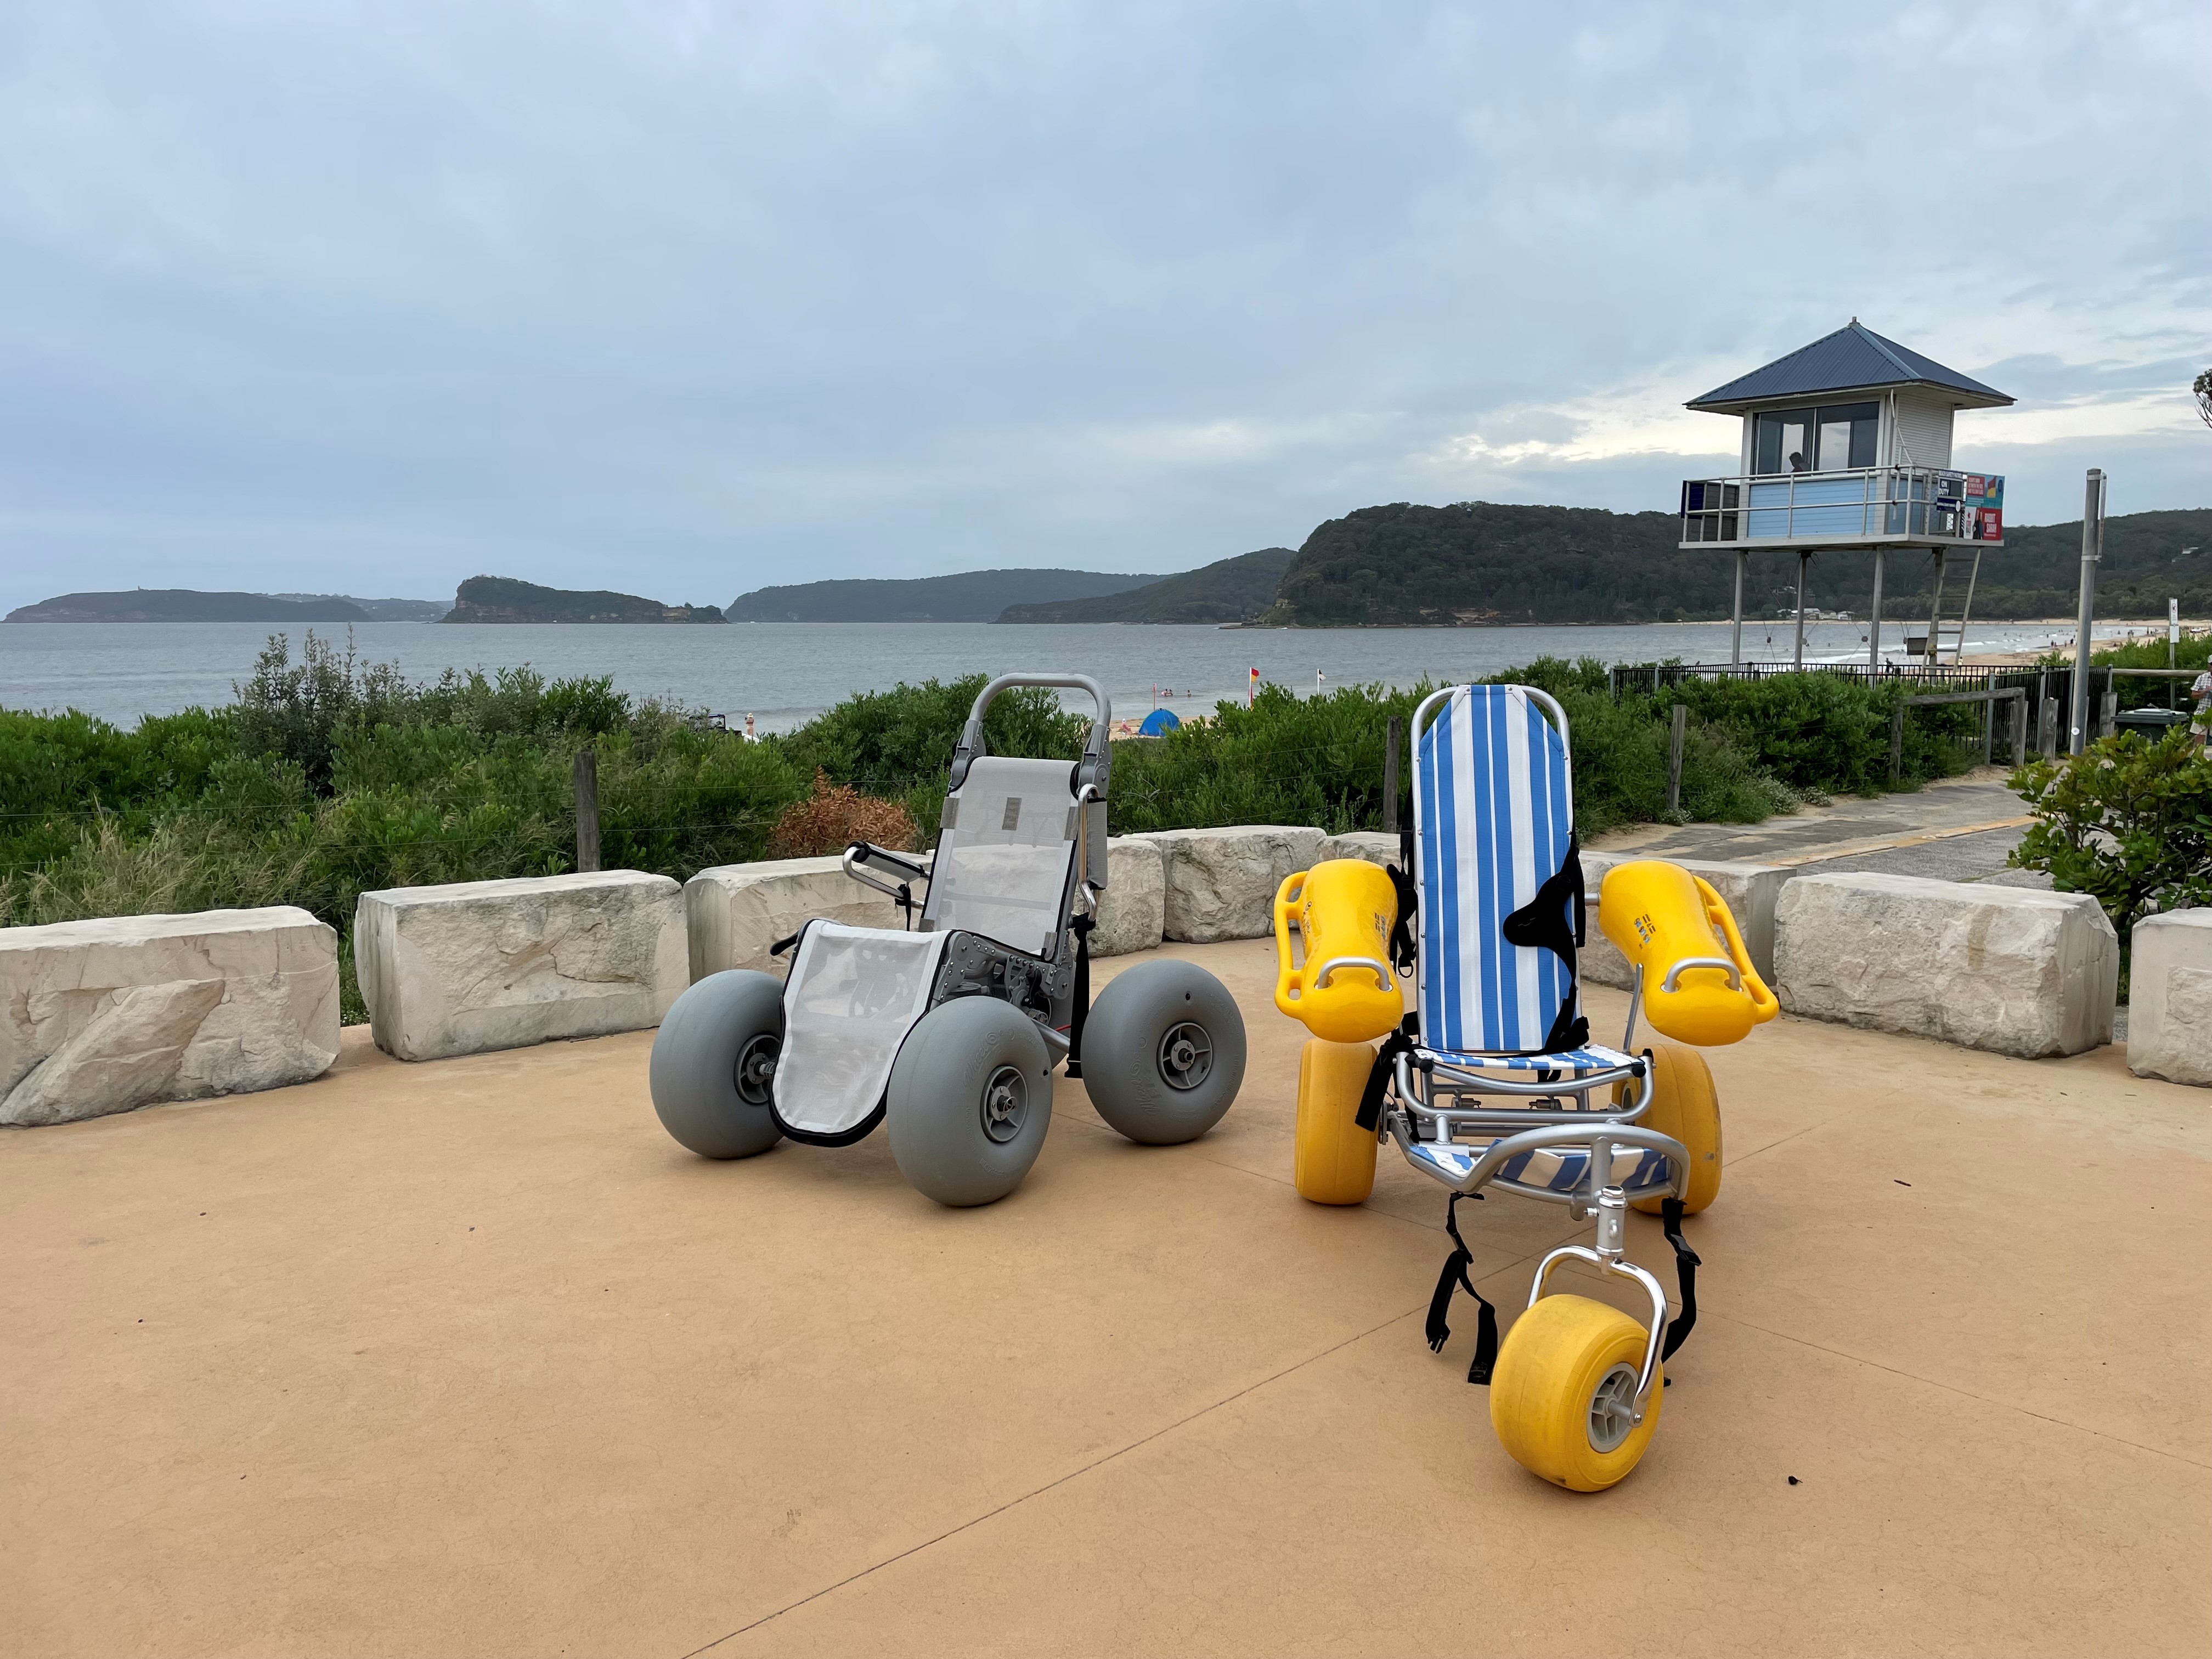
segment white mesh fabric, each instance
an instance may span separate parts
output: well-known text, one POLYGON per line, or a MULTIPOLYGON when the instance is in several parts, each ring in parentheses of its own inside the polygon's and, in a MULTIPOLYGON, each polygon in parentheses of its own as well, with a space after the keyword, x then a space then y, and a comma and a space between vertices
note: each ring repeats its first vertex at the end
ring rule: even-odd
POLYGON ((957 928, 979 933, 1033 956, 1049 956, 1062 927, 1075 842, 1070 762, 986 757, 975 759, 957 796, 953 821, 941 834, 925 913, 925 924, 939 932, 957 928))
POLYGON ((785 1036, 773 1084, 776 1114, 787 1127, 811 1133, 838 1134, 855 1128, 871 1115, 882 1098, 900 1046, 925 1009, 944 945, 945 935, 862 928, 818 921, 805 928, 784 991, 785 1036))

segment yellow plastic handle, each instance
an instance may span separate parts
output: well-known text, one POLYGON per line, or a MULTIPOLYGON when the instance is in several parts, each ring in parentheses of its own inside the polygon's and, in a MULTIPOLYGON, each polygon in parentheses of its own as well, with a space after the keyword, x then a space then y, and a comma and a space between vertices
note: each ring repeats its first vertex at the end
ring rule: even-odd
POLYGON ((1273 997, 1279 1012, 1296 1018, 1299 1013, 1293 991, 1303 991, 1302 973, 1293 966, 1290 934, 1308 872, 1302 871, 1288 875, 1279 887, 1273 908, 1275 937, 1278 949, 1278 979, 1273 997))
POLYGON ((1705 879, 1692 873, 1692 878, 1698 890, 1708 920, 1723 937, 1730 957, 1736 966, 1745 991, 1753 1003, 1754 1023, 1764 1023, 1778 1014, 1778 1001, 1752 964, 1732 913, 1724 900, 1705 879))

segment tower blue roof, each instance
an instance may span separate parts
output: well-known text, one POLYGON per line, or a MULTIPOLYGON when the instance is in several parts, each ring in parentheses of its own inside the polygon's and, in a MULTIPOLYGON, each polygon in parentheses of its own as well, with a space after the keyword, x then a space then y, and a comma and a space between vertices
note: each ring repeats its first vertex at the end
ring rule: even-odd
POLYGON ((1965 408, 2010 405, 2014 398, 1863 327, 1855 317, 1848 325, 1686 403, 1692 410, 1736 414, 1747 406, 1773 399, 1909 386, 1929 386, 1949 393, 1965 408))

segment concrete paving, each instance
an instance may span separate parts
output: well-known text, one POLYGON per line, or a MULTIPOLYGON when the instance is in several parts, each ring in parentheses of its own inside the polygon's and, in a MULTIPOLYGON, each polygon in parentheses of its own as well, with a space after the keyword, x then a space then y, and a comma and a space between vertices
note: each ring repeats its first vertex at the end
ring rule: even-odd
POLYGON ((1789 866, 1804 873, 1876 872, 2048 888, 2049 878, 2039 872, 2006 869, 2006 857, 2018 846, 2030 821, 2021 798, 2005 787, 2002 770, 1984 768, 1964 777, 1869 800, 1848 798, 1753 825, 1648 825, 1598 838, 1592 845, 1598 850, 1662 857, 1727 860, 1789 866))
MULTIPOLYGON (((1690 1233, 1705 1258, 1698 1331, 1678 1358, 1652 1450, 1621 1487, 1583 1498, 1544 1486, 1506 1458, 1465 1375, 1475 1320, 1463 1299, 1441 1357, 1419 1333, 1444 1246, 1442 1194, 1388 1153, 1373 1200, 1350 1211, 1305 1206, 1288 1186, 1298 1029, 1269 1007, 1270 943, 1182 950, 1224 975, 1249 1012, 1253 1061, 1239 1104, 1199 1144, 1149 1150, 1120 1141, 1063 1081, 1042 1159, 1018 1194, 981 1212, 941 1211, 902 1184, 882 1135, 842 1152, 789 1146, 738 1164, 691 1158, 660 1132, 645 1094, 648 1032, 407 1066, 349 1032, 334 1073, 303 1087, 0 1136, 2 1648, 36 1655, 1020 1654, 1512 1652, 1618 1646, 1655 1654, 2200 1654, 2212 1644, 2203 1576, 2212 1530, 2212 1095, 2130 1077, 2118 1050, 2030 1063, 1785 1018, 1711 1055, 1728 1116, 1726 1185, 1690 1233)), ((1480 1283, 1510 1318, 1537 1254, 1581 1231, 1556 1208, 1498 1196, 1465 1216, 1480 1283)), ((1655 1220, 1636 1216, 1634 1254, 1673 1282, 1655 1220)), ((1594 1022, 1617 1030, 1625 999, 1594 990, 1594 1022)))

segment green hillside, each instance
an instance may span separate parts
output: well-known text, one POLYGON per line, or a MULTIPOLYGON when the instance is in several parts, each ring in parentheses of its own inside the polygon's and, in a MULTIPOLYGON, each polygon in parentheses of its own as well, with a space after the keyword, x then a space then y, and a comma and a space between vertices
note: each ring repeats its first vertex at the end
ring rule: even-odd
MULTIPOLYGON (((1620 623, 1723 618, 1729 613, 1735 558, 1725 551, 1680 549, 1674 514, 1471 502, 1438 507, 1401 503, 1362 509, 1318 526, 1285 573, 1269 621, 1304 626, 1620 623)), ((2169 595, 2198 615, 2212 612, 2212 507, 2118 515, 2107 520, 2097 610, 2102 617, 2163 617, 2169 595)), ((2008 528, 2007 546, 1986 552, 1973 595, 1973 613, 1985 618, 2063 617, 2075 608, 2081 526, 2075 523, 2008 528)), ((1871 553, 1854 551, 1816 555, 1807 578, 1808 605, 1864 615, 1869 600, 1871 553)), ((1746 615, 1770 616, 1795 604, 1796 553, 1754 552, 1747 564, 1746 615)), ((1932 561, 1924 551, 1891 554, 1885 579, 1885 617, 1904 618, 1930 596, 1932 561)), ((1946 591, 1955 597, 1968 560, 1952 556, 1946 591)))
POLYGON ((1064 599, 1049 603, 1009 605, 996 619, 1002 623, 1219 623, 1248 621, 1260 615, 1274 599, 1283 574, 1297 556, 1288 548, 1270 548, 1226 559, 1122 592, 1087 599, 1064 599))
POLYGON ((546 587, 510 578, 477 575, 460 583, 453 609, 441 620, 453 623, 721 623, 726 619, 716 606, 666 605, 657 600, 608 591, 570 591, 546 587))
POLYGON ((370 613, 355 602, 334 596, 313 596, 298 599, 245 592, 136 589, 124 592, 92 592, 65 594, 12 611, 4 619, 11 623, 58 622, 259 622, 285 624, 370 621, 370 613))
POLYGON ((1158 580, 1157 574, 1111 574, 1049 568, 1012 568, 904 580, 841 580, 758 589, 734 599, 726 611, 732 622, 991 622, 1011 605, 1120 593, 1158 580))

